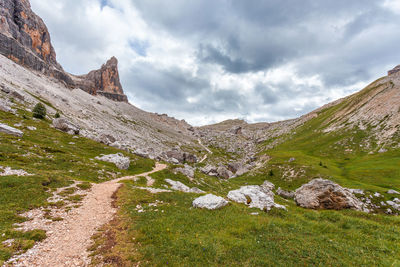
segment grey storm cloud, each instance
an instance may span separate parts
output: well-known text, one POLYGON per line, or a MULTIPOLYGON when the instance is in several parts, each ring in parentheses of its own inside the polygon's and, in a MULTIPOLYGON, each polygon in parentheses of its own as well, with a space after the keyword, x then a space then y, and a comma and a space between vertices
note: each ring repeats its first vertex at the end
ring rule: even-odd
POLYGON ((282 1, 268 0, 243 1, 239 0, 176 0, 172 1, 152 0, 31 0, 34 10, 42 16, 50 29, 59 60, 67 70, 76 73, 84 73, 104 62, 108 57, 115 55, 119 58, 122 83, 132 103, 150 111, 170 114, 196 124, 212 123, 222 119, 238 117, 252 121, 285 119, 299 116, 329 101, 360 89, 369 82, 384 74, 388 68, 400 63, 400 53, 396 53, 400 37, 400 13, 393 0, 286 0, 282 1))

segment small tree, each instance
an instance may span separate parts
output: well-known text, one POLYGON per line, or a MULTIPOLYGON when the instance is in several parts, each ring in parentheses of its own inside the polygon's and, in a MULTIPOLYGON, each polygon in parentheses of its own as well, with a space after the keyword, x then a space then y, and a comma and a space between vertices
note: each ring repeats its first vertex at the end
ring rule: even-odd
POLYGON ((33 110, 33 116, 34 118, 43 119, 45 118, 46 114, 47 113, 46 108, 42 103, 37 103, 39 104, 36 104, 33 110))

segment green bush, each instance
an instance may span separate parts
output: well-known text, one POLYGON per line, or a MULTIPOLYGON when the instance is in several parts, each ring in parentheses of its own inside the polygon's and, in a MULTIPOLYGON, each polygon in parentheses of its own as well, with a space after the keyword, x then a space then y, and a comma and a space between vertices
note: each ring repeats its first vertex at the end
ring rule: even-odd
POLYGON ((60 113, 58 112, 57 111, 54 117, 56 118, 60 118, 60 113))
POLYGON ((36 104, 33 110, 33 116, 34 118, 43 119, 45 118, 47 112, 45 106, 41 103, 37 103, 39 104, 36 104))

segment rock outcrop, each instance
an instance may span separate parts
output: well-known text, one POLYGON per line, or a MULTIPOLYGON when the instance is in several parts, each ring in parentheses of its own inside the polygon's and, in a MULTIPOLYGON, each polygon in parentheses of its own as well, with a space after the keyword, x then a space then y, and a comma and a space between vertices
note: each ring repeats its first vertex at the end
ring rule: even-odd
POLYGON ((56 54, 51 42, 48 30, 42 19, 35 14, 32 10, 28 0, 2 0, 0 3, 0 53, 11 59, 15 62, 33 70, 39 71, 63 81, 72 87, 73 81, 69 76, 56 61, 56 54))
POLYGON ((70 88, 80 88, 89 93, 95 95, 102 95, 113 100, 127 102, 127 98, 122 89, 119 78, 118 69, 118 61, 114 56, 105 64, 100 69, 83 76, 75 76, 65 72, 59 63, 57 62, 55 49, 53 48, 48 30, 43 20, 32 11, 29 0, 2 0, 0 3, 0 53, 11 59, 15 62, 33 70, 41 72, 63 82, 70 88))
POLYGON ((349 209, 362 210, 364 204, 354 196, 349 189, 344 188, 337 184, 329 180, 322 179, 318 178, 320 179, 315 179, 306 184, 303 185, 295 191, 295 200, 298 205, 305 208, 314 209, 335 209, 333 210, 349 209))
POLYGON ((120 82, 118 68, 118 60, 114 57, 110 58, 105 65, 104 63, 99 70, 95 70, 90 72, 86 75, 73 77, 76 86, 89 93, 93 95, 102 95, 113 100, 123 102, 128 102, 127 97, 124 93, 120 82))
POLYGON ((191 188, 182 183, 178 181, 176 181, 169 179, 165 179, 166 182, 172 186, 170 187, 174 190, 183 192, 188 193, 195 193, 200 194, 205 193, 204 191, 196 187, 191 188))

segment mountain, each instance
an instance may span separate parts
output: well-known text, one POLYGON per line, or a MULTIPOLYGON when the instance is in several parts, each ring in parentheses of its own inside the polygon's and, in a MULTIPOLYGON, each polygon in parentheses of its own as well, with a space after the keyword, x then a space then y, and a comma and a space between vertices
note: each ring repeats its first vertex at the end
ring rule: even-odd
POLYGON ((0 41, 2 45, 0 47, 0 53, 17 63, 35 71, 39 71, 49 76, 54 77, 63 82, 70 88, 79 88, 93 95, 103 95, 113 100, 118 101, 127 102, 127 98, 123 91, 122 87, 119 80, 118 67, 118 63, 117 59, 113 57, 104 65, 99 70, 93 71, 86 75, 80 76, 75 76, 65 72, 56 59, 56 53, 51 43, 50 35, 47 28, 42 19, 33 12, 28 0, 19 1, 9 0, 4 0, 0 2, 0 41))

